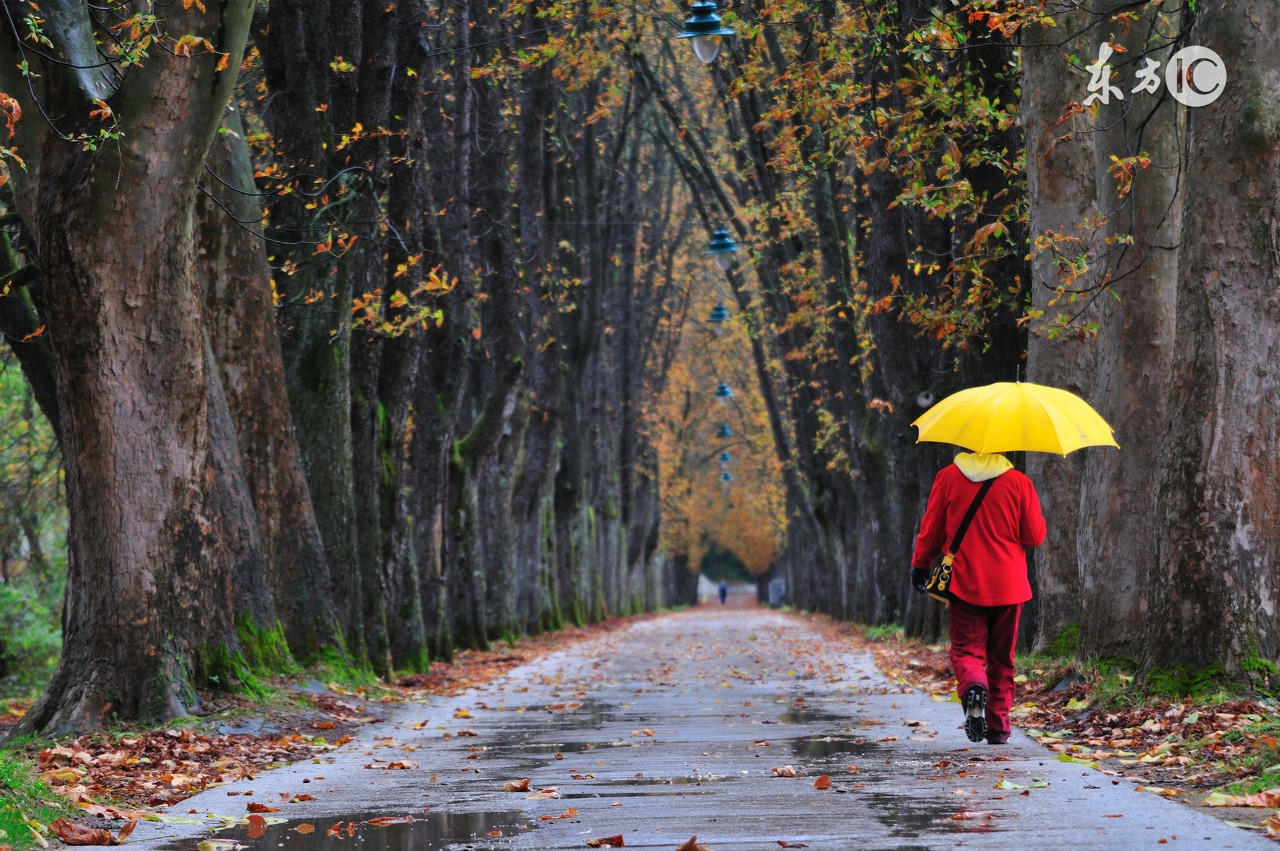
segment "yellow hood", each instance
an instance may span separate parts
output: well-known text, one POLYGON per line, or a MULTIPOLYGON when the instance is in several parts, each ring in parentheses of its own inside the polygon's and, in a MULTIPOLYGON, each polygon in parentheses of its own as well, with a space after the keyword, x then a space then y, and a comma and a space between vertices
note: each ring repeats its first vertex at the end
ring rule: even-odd
POLYGON ((993 479, 1013 468, 1012 464, 1004 455, 997 453, 978 453, 960 453, 955 456, 954 463, 968 479, 976 483, 993 479))

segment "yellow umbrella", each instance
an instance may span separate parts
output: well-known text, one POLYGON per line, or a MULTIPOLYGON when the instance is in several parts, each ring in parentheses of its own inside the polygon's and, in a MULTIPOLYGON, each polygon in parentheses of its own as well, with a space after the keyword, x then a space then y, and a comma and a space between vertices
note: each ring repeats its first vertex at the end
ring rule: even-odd
POLYGON ((1119 448, 1112 435, 1113 429, 1082 399, 1067 391, 1037 384, 1000 382, 957 392, 937 403, 911 425, 919 427, 918 442, 930 441, 955 444, 976 452, 1038 451, 1065 454, 1085 446, 1107 445, 1119 448))

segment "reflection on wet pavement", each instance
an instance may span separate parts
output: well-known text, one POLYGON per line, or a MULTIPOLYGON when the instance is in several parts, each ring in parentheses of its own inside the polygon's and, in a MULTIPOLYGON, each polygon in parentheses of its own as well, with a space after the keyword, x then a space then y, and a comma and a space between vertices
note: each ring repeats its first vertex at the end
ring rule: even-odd
POLYGON ((363 813, 309 820, 298 819, 260 826, 241 825, 218 833, 215 840, 186 840, 166 846, 160 851, 232 851, 236 848, 285 848, 289 851, 372 851, 384 849, 406 851, 443 851, 465 843, 465 848, 486 849, 500 847, 499 840, 531 829, 530 820, 519 811, 500 812, 426 813, 415 816, 363 813))

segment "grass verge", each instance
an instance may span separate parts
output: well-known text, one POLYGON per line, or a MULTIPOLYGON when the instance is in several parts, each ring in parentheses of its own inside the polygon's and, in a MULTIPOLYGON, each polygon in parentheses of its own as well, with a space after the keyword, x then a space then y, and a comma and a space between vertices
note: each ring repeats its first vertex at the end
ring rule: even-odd
POLYGON ((27 849, 39 844, 36 837, 46 831, 48 825, 56 818, 72 815, 75 808, 65 799, 57 795, 39 776, 32 758, 19 749, 0 749, 0 844, 7 844, 16 849, 27 849))

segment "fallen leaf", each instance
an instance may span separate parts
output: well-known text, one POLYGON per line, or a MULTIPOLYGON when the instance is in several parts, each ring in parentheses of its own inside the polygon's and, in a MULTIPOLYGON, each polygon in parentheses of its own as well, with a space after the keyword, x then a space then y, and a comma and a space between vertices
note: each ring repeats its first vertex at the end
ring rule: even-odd
POLYGON ((298 825, 293 829, 300 834, 312 834, 315 830, 315 825, 308 823, 303 823, 298 825))
POLYGON ((524 779, 508 781, 503 784, 503 791, 508 793, 513 792, 525 792, 530 791, 531 778, 522 778, 524 779))
POLYGON ((823 774, 816 779, 814 783, 814 789, 824 790, 829 789, 833 786, 832 785, 829 775, 823 774))
POLYGON ((776 766, 770 769, 774 774, 780 777, 784 777, 793 778, 797 776, 796 769, 791 765, 787 765, 783 766, 776 766))
POLYGON ((710 851, 710 849, 705 845, 697 843, 697 837, 695 834, 689 841, 677 847, 674 851, 710 851))
POLYGON ((405 815, 403 816, 397 816, 393 817, 387 816, 370 819, 364 823, 378 827, 402 823, 412 823, 417 820, 411 815, 405 815))
POLYGON ((273 808, 257 802, 251 802, 247 804, 247 811, 251 813, 272 813, 282 811, 278 808, 273 808))
POLYGON ((66 844, 72 846, 115 846, 123 844, 125 839, 137 825, 136 821, 127 822, 120 832, 118 836, 113 836, 110 831, 100 828, 90 828, 75 824, 64 818, 59 818, 50 824, 49 828, 66 844))
POLYGON ((624 835, 620 834, 615 836, 590 839, 586 840, 587 847, 595 848, 610 847, 625 847, 624 835))
POLYGON ((1204 805, 1211 807, 1240 807, 1273 808, 1280 807, 1280 788, 1275 788, 1244 796, 1231 796, 1218 792, 1214 792, 1205 798, 1204 805))
POLYGON ((548 788, 533 793, 524 797, 533 800, 559 799, 562 795, 554 788, 548 788))
POLYGON ((776 842, 780 847, 787 848, 807 848, 808 846, 803 843, 784 841, 780 840, 776 842))

